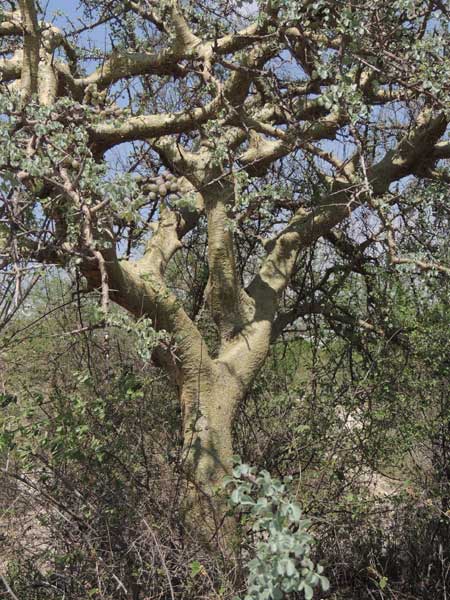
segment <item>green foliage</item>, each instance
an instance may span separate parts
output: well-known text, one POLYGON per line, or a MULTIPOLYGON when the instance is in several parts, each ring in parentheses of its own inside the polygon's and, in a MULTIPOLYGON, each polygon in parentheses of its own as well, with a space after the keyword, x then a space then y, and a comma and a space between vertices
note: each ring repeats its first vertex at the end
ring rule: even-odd
MULTIPOLYGON (((0 181, 0 191, 6 197, 12 190, 21 188, 23 208, 21 212, 21 228, 43 229, 49 214, 65 218, 67 238, 75 256, 83 234, 80 215, 83 206, 91 207, 100 204, 109 210, 119 222, 131 224, 138 228, 142 219, 139 210, 145 201, 138 180, 128 173, 111 173, 108 164, 97 160, 93 155, 89 138, 89 127, 101 118, 96 111, 67 97, 58 99, 51 107, 42 106, 35 102, 30 102, 23 113, 19 110, 20 98, 0 90, 0 113, 5 116, 0 121, 0 167, 2 174, 0 181), (63 198, 69 181, 77 183, 77 201, 69 204, 63 198), (47 194, 50 185, 56 185, 59 194, 47 194), (21 174, 22 180, 17 179, 18 169, 21 174), (22 185, 33 180, 33 185, 22 185), (29 148, 32 139, 34 148, 29 148), (67 179, 62 175, 65 171, 67 179)), ((96 226, 98 234, 97 247, 107 248, 111 246, 111 219, 101 209, 96 226)))
MULTIPOLYGON (((139 322, 135 331, 130 323, 117 317, 108 329, 114 335, 108 356, 103 349, 103 329, 67 336, 67 332, 79 328, 79 310, 84 322, 94 321, 98 309, 92 301, 81 302, 80 306, 66 306, 67 281, 52 280, 36 291, 32 309, 5 332, 4 370, 9 390, 0 396, 0 459, 7 472, 0 475, 2 514, 11 531, 4 549, 10 560, 6 576, 18 596, 30 600, 91 597, 108 599, 117 598, 117 582, 112 573, 128 587, 142 583, 147 589, 166 590, 167 582, 160 558, 154 558, 155 544, 168 544, 179 501, 176 484, 171 488, 165 481, 176 481, 179 456, 179 413, 173 392, 149 365, 146 353, 150 349, 152 328, 145 332, 145 322, 139 322), (22 518, 33 522, 33 534, 22 530, 22 518), (174 512, 161 519, 164 504, 172 505, 174 512), (14 333, 25 338, 12 348, 14 333), (22 487, 19 495, 13 484, 17 479, 22 487), (12 499, 4 504, 7 489, 12 499), (59 311, 47 312, 61 305, 59 311)), ((189 554, 173 561, 183 566, 183 577, 188 581, 188 564, 195 558, 189 554)))
MULTIPOLYGON (((118 311, 108 313, 106 320, 106 326, 113 328, 118 328, 132 337, 134 341, 134 347, 136 352, 140 359, 147 362, 151 359, 152 353, 156 347, 160 345, 171 346, 171 340, 169 335, 164 330, 156 331, 152 326, 151 319, 143 317, 136 320, 126 313, 118 311)), ((102 312, 98 310, 98 315, 99 319, 104 318, 102 312)))
POLYGON ((231 504, 237 510, 241 510, 245 516, 245 524, 254 533, 254 558, 247 563, 248 572, 246 600, 279 600, 295 592, 302 592, 306 600, 311 600, 314 588, 320 584, 325 592, 329 587, 329 583, 320 565, 315 566, 310 557, 313 538, 309 532, 311 522, 303 517, 301 508, 293 499, 285 484, 274 478, 265 470, 256 475, 256 469, 238 461, 233 470, 233 477, 226 480, 225 485, 229 486, 231 504))

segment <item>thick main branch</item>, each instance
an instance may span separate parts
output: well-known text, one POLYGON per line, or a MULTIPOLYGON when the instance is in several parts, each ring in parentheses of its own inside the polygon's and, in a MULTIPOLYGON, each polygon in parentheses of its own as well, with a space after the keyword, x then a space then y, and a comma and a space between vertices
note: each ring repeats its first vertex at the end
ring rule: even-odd
POLYGON ((37 14, 34 0, 20 0, 19 3, 22 20, 22 24, 24 35, 23 52, 21 78, 21 89, 23 101, 27 102, 33 94, 36 94, 38 89, 38 81, 40 42, 37 14))

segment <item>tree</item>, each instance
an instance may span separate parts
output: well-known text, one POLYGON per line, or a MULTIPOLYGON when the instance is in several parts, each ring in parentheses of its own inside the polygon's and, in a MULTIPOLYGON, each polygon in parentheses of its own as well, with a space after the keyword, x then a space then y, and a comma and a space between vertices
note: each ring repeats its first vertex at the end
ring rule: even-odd
POLYGON ((300 320, 316 314, 339 326, 365 328, 370 334, 398 338, 389 323, 389 306, 381 323, 371 322, 373 269, 397 266, 446 278, 450 271, 428 242, 412 253, 397 253, 415 223, 427 213, 434 225, 448 218, 449 101, 448 12, 445 1, 375 0, 369 3, 295 0, 203 4, 145 0, 81 2, 84 18, 79 26, 52 23, 35 0, 19 0, 19 8, 2 9, 0 20, 1 52, 1 258, 5 281, 15 280, 13 304, 17 305, 36 265, 53 264, 83 275, 89 291, 100 290, 101 316, 98 326, 107 325, 110 300, 167 335, 153 352, 153 360, 168 373, 178 392, 182 413, 187 475, 204 497, 209 498, 233 461, 232 426, 234 414, 267 357, 272 344, 300 320), (344 310, 335 297, 348 275, 359 275, 366 285, 366 314, 360 315, 361 301, 344 310), (186 303, 186 292, 174 287, 171 266, 182 257, 197 299, 186 303), (213 320, 218 342, 213 344, 202 329, 203 304, 213 320), (106 26, 107 45, 86 37, 106 26), (199 265, 205 246, 207 266, 199 265), (429 201, 430 185, 439 190, 429 201))

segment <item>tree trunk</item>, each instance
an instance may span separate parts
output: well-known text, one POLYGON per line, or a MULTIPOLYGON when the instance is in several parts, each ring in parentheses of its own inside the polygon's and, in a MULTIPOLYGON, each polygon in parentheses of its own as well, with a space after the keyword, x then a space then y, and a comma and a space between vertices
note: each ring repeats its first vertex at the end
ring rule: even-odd
POLYGON ((230 473, 233 453, 232 428, 234 413, 237 404, 244 394, 244 390, 235 379, 226 374, 224 367, 216 363, 211 371, 201 372, 187 379, 181 386, 181 401, 183 413, 183 430, 186 471, 189 483, 186 519, 198 529, 200 521, 206 537, 212 539, 222 527, 227 506, 226 499, 221 486, 224 476, 230 473))

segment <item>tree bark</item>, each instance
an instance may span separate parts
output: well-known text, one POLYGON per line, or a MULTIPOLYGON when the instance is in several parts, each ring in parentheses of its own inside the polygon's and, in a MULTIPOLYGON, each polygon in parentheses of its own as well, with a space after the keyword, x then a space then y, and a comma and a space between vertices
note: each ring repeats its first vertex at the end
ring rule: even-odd
POLYGON ((235 409, 245 393, 244 387, 234 378, 227 374, 224 365, 215 362, 210 369, 200 369, 185 379, 181 386, 180 395, 183 419, 184 463, 189 488, 186 505, 186 522, 195 526, 197 530, 201 529, 205 537, 212 539, 218 534, 223 525, 227 504, 221 485, 224 476, 230 473, 232 466, 233 447, 232 428, 235 409))
MULTIPOLYGON (((243 377, 242 369, 245 365, 254 374, 261 363, 255 366, 247 356, 256 345, 248 335, 239 342, 235 339, 226 346, 216 360, 211 358, 204 340, 196 326, 188 317, 177 300, 165 287, 159 271, 160 261, 165 262, 165 254, 157 248, 159 239, 157 233, 145 256, 133 265, 115 259, 114 254, 109 254, 105 262, 112 299, 137 317, 149 317, 154 328, 166 330, 173 335, 176 345, 173 356, 165 357, 163 350, 157 355, 158 361, 178 388, 182 415, 182 430, 184 450, 184 468, 188 489, 185 505, 186 524, 192 523, 198 529, 200 524, 205 536, 211 539, 221 526, 226 508, 226 503, 220 486, 223 478, 231 470, 233 453, 232 430, 234 414, 239 402, 244 396, 252 377, 243 377)), ((98 269, 85 268, 84 273, 92 287, 100 287, 98 269)), ((170 228, 161 233, 166 245, 170 243, 170 228)))

